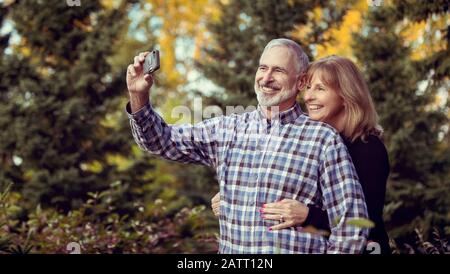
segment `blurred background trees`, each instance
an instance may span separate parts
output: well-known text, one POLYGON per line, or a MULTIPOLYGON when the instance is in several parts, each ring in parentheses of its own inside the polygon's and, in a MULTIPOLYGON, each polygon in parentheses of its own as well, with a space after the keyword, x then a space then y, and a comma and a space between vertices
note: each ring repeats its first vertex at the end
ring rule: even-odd
POLYGON ((385 131, 384 139, 390 155, 391 171, 386 200, 385 217, 390 236, 401 251, 423 234, 422 243, 435 236, 438 230, 444 238, 450 236, 450 158, 448 126, 449 113, 449 22, 447 1, 383 1, 380 6, 369 6, 366 0, 340 1, 315 0, 301 1, 185 0, 81 1, 81 5, 69 7, 64 1, 9 0, 0 3, 0 191, 13 183, 10 195, 0 206, 0 250, 18 250, 2 248, 2 240, 15 246, 32 245, 35 252, 65 252, 66 241, 83 241, 87 252, 215 252, 218 223, 209 210, 209 201, 218 189, 214 171, 205 167, 178 164, 161 160, 141 152, 133 142, 124 109, 127 99, 125 69, 136 53, 154 48, 160 50, 162 63, 151 97, 152 103, 169 122, 180 122, 171 110, 180 105, 193 109, 200 95, 203 105, 236 106, 257 105, 253 89, 254 74, 264 45, 275 37, 288 37, 300 43, 313 60, 332 54, 344 55, 356 61, 366 76, 385 131), (44 239, 59 238, 60 245, 43 245, 44 239), (54 229, 48 223, 53 219, 54 229))
POLYGON ((395 4, 372 9, 367 15, 363 31, 354 37, 355 54, 362 66, 381 118, 381 124, 385 130, 385 142, 389 151, 391 170, 385 214, 390 236, 399 242, 407 241, 413 232, 411 227, 419 227, 431 234, 431 226, 445 228, 448 234, 450 198, 450 156, 448 144, 448 118, 449 62, 448 3, 444 1, 427 2, 417 1, 394 1, 395 4))
POLYGON ((123 94, 124 78, 124 68, 111 66, 108 61, 112 58, 120 36, 126 33, 126 12, 124 4, 116 9, 105 9, 97 1, 86 3, 76 8, 67 8, 60 0, 51 2, 21 1, 7 6, 9 18, 14 27, 13 35, 19 40, 3 52, 1 72, 1 122, 2 180, 13 181, 31 207, 40 203, 44 206, 52 206, 65 210, 78 206, 86 197, 86 192, 103 190, 110 184, 117 181, 139 187, 145 182, 134 171, 130 171, 137 162, 123 163, 121 169, 117 167, 121 155, 133 159, 131 143, 127 135, 126 118, 117 114, 121 104, 120 98, 123 94))

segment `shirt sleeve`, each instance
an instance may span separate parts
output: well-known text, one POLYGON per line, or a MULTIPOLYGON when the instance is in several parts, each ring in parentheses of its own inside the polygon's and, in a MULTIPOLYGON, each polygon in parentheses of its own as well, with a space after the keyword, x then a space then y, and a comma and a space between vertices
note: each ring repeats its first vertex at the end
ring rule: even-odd
POLYGON ((129 102, 126 107, 126 111, 129 118, 133 137, 139 148, 152 154, 157 155, 165 159, 185 163, 189 163, 205 165, 213 167, 217 166, 217 153, 216 131, 222 121, 221 117, 217 117, 203 121, 194 125, 189 124, 177 125, 168 125, 153 109, 149 103, 136 112, 131 114, 129 102))
POLYGON ((346 254, 362 253, 367 240, 368 233, 368 229, 353 225, 347 223, 348 221, 361 218, 368 219, 368 214, 363 192, 356 172, 346 147, 341 138, 338 135, 326 144, 321 158, 320 177, 320 184, 322 191, 323 207, 327 210, 331 233, 328 242, 327 249, 327 253, 346 254))

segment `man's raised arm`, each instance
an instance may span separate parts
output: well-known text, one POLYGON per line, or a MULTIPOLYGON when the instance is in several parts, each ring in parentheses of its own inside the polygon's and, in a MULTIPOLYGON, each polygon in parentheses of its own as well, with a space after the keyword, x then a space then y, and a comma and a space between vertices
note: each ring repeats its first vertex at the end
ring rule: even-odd
POLYGON ((143 63, 148 52, 140 54, 134 58, 134 63, 128 66, 126 78, 130 101, 126 108, 132 130, 133 137, 140 148, 153 154, 158 155, 166 159, 186 163, 193 163, 213 166, 217 166, 217 147, 216 132, 221 126, 223 121, 222 117, 213 118, 194 125, 187 124, 183 125, 169 125, 153 110, 149 101, 149 92, 153 83, 152 75, 143 73, 143 63))

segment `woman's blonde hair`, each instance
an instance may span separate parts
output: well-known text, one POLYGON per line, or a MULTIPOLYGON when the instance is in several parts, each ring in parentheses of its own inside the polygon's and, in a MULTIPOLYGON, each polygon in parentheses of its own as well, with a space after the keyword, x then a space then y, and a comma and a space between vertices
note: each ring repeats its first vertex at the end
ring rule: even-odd
POLYGON ((366 142, 368 135, 372 134, 380 137, 383 131, 381 127, 378 123, 378 115, 376 111, 366 83, 361 72, 355 64, 350 60, 346 58, 333 55, 311 63, 308 68, 306 76, 307 83, 310 83, 313 75, 317 73, 320 79, 327 87, 332 89, 337 92, 344 102, 345 120, 344 128, 342 133, 346 138, 352 142, 359 138, 366 142))

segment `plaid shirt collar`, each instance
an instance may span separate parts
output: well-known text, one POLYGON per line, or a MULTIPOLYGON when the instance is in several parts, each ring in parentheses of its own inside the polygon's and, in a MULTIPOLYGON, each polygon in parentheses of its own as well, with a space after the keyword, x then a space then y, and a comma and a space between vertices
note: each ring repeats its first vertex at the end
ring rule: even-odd
POLYGON ((271 121, 275 121, 279 120, 282 125, 285 125, 294 122, 300 115, 304 115, 304 113, 301 109, 300 105, 296 102, 295 103, 291 108, 290 108, 286 110, 279 113, 273 113, 272 118, 273 119, 267 119, 264 113, 263 109, 264 107, 258 104, 257 111, 257 117, 259 121, 264 120, 268 122, 271 121))

